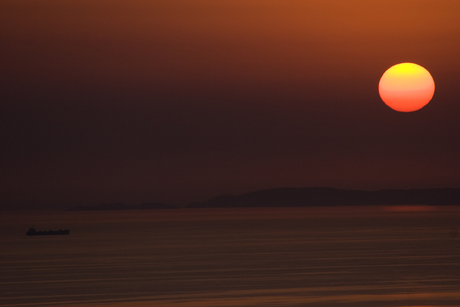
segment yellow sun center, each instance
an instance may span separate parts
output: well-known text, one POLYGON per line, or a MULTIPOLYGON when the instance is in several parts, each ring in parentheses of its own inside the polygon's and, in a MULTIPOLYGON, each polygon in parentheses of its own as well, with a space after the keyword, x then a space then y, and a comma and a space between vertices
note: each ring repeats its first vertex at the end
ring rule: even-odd
POLYGON ((432 76, 426 69, 419 65, 412 63, 402 63, 390 67, 382 76, 379 83, 379 94, 383 101, 391 108, 397 111, 404 112, 410 112, 418 110, 425 106, 430 101, 434 94, 434 82, 432 76))

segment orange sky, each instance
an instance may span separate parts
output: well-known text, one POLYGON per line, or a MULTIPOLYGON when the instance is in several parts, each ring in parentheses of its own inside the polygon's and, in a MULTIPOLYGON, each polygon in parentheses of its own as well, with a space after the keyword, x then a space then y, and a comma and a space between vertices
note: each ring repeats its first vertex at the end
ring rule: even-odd
MULTIPOLYGON (((29 1, 2 1, 2 36, 10 47, 4 52, 10 56, 21 57, 30 70, 37 69, 36 74, 61 80, 60 76, 72 73, 68 78, 87 79, 89 73, 94 79, 120 78, 127 82, 142 82, 144 86, 152 86, 151 79, 158 81, 185 79, 199 77, 205 80, 219 78, 254 79, 267 74, 278 82, 278 74, 294 82, 305 82, 298 77, 311 76, 313 71, 316 77, 329 77, 333 69, 341 78, 355 72, 362 74, 362 64, 378 62, 385 69, 390 58, 409 58, 429 66, 442 65, 458 66, 458 59, 450 57, 453 48, 459 48, 458 35, 458 24, 460 4, 456 1, 345 1, 210 1, 44 1, 30 3, 29 1), (47 73, 42 71, 51 66, 54 70, 47 73)), ((17 67, 6 67, 21 74, 17 67)))
POLYGON ((203 200, 221 193, 239 193, 261 188, 320 185, 360 188, 460 186, 458 157, 460 153, 459 95, 460 65, 460 1, 267 1, 176 1, 108 1, 42 1, 0 0, 1 110, 1 176, 0 204, 36 202, 58 204, 80 203, 162 201, 177 203, 203 200), (400 62, 415 62, 428 69, 435 80, 436 92, 432 102, 420 111, 404 116, 393 111, 380 101, 377 89, 379 79, 386 69, 400 62))

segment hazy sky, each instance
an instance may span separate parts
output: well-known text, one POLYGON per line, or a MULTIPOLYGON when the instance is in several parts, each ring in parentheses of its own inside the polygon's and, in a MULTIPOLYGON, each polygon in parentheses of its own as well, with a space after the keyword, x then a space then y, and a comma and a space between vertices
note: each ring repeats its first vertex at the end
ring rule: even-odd
POLYGON ((30 205, 34 208, 121 202, 133 204, 156 201, 178 204, 205 200, 220 194, 236 194, 264 188, 322 186, 363 189, 443 187, 460 187, 460 0, 411 1, 201 0, 74 0, 0 0, 0 208, 30 205), (437 84, 434 98, 426 107, 414 113, 399 113, 386 106, 378 96, 378 81, 386 69, 400 62, 415 62, 429 70, 437 84))

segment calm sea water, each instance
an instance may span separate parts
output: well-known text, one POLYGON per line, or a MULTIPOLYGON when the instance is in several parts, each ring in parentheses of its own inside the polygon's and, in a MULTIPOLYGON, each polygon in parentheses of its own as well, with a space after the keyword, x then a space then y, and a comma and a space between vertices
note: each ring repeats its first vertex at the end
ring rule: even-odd
POLYGON ((460 209, 423 207, 278 208, 238 209, 196 209, 95 212, 1 212, 0 237, 0 306, 258 306, 460 306, 460 209), (40 230, 70 228, 70 236, 27 237, 25 233, 31 225, 40 230))

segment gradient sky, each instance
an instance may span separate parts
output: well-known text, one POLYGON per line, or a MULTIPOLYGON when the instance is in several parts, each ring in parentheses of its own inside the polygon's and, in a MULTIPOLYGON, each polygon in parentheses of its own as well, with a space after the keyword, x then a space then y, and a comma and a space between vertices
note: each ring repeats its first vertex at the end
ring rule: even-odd
POLYGON ((0 0, 0 208, 57 208, 115 202, 134 204, 153 201, 182 205, 194 201, 203 201, 220 194, 237 194, 265 188, 322 186, 362 189, 445 187, 460 187, 460 0, 375 1, 191 0, 74 0, 0 0), (434 98, 426 107, 414 113, 398 113, 381 102, 378 92, 378 81, 386 69, 400 62, 414 62, 429 70, 437 84, 434 98))

